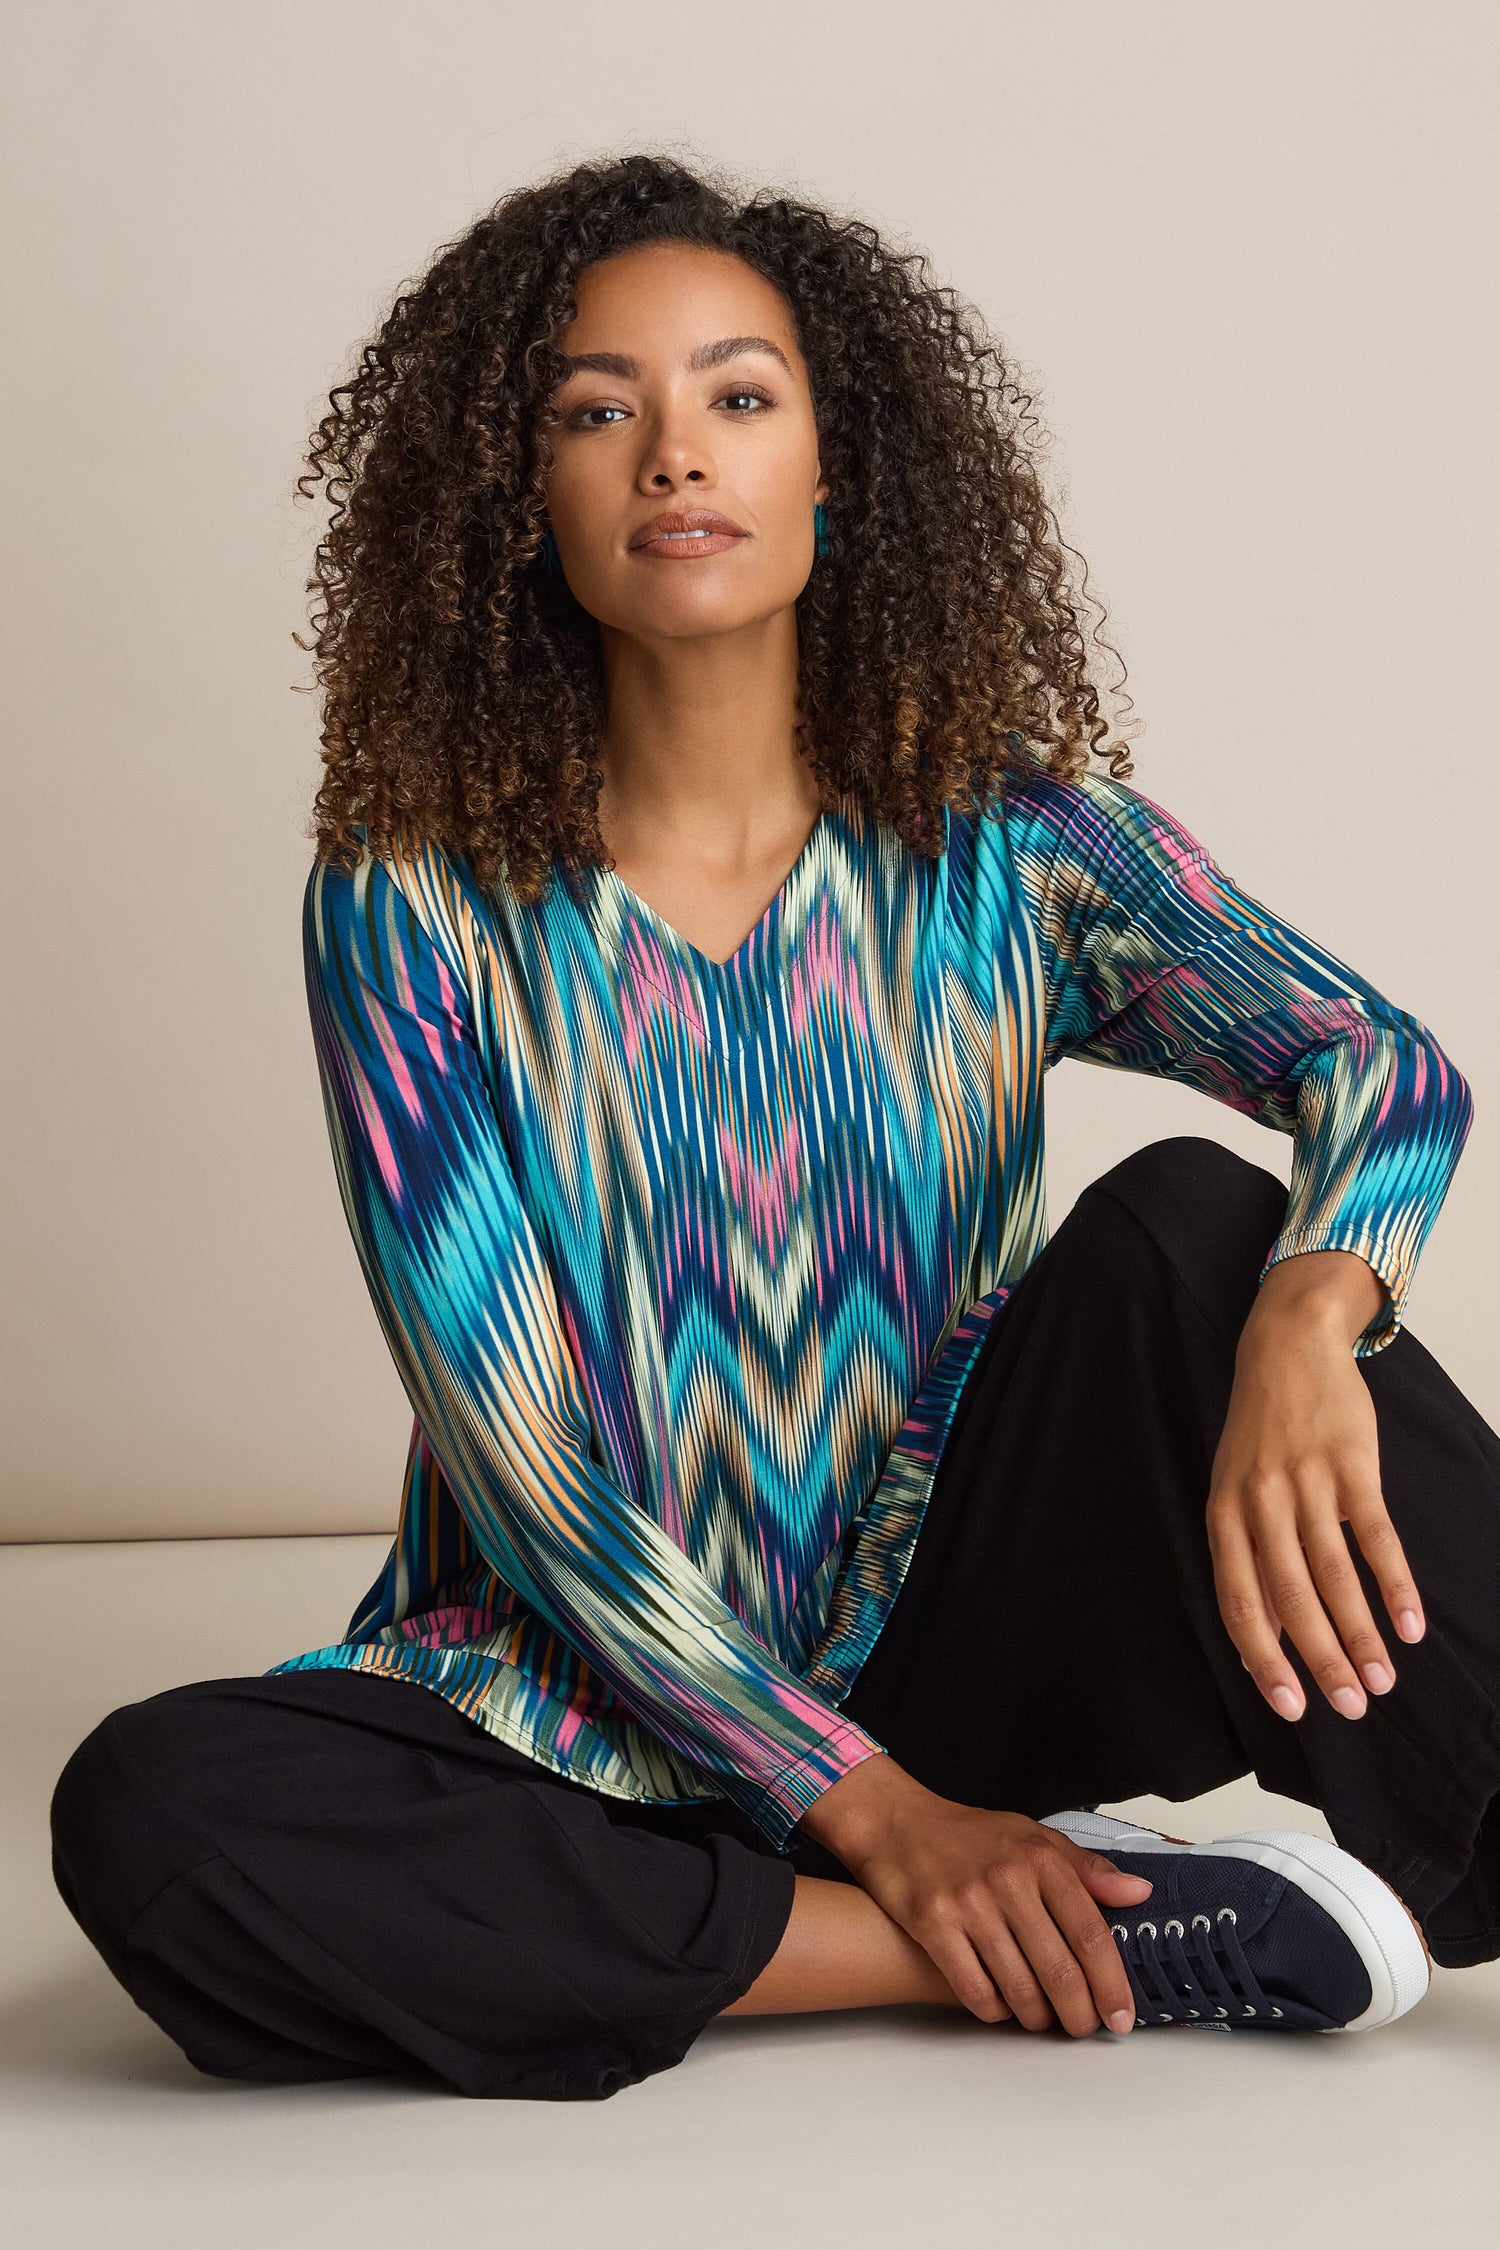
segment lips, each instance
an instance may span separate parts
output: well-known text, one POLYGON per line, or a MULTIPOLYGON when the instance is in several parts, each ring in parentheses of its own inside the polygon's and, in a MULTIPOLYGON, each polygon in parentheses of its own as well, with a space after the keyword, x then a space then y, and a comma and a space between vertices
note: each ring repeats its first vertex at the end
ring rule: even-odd
POLYGON ((631 550, 642 555, 670 559, 687 559, 723 552, 746 536, 742 526, 720 512, 705 507, 663 512, 642 527, 631 543, 631 550))

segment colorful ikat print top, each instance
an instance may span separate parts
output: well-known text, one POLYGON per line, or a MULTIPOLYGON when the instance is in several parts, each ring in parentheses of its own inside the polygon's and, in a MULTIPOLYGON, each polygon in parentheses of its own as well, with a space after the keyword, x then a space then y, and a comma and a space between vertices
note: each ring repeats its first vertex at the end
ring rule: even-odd
POLYGON ((992 1319, 1045 1243, 1043 1072, 1062 1057, 1175 1078, 1294 1138, 1290 1208, 1264 1263, 1330 1246, 1365 1257, 1390 1293, 1354 1351, 1373 1354, 1396 1334, 1413 1269, 1470 1127, 1470 1088, 1425 1027, 1239 888, 1169 814, 1127 785, 1091 774, 1067 783, 1035 771, 975 816, 944 811, 944 856, 927 861, 847 797, 821 815, 782 889, 736 953, 721 965, 684 940, 611 870, 555 861, 551 897, 528 906, 434 845, 344 871, 315 862, 305 891, 305 956, 313 1035, 338 1181, 361 1264, 414 1416, 394 1549, 342 1640, 274 1668, 349 1667, 420 1682, 531 1759, 602 1792, 644 1801, 732 1798, 782 1850, 805 1807, 880 1746, 839 1709, 901 1585, 957 1398, 992 1319))

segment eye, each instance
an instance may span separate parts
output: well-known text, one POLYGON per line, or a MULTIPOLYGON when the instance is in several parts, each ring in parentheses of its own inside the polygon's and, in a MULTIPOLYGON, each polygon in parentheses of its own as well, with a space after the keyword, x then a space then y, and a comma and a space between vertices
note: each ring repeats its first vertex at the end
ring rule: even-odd
MULTIPOLYGON (((716 404, 732 404, 733 418, 753 418, 774 407, 776 402, 770 393, 753 384, 740 384, 721 394, 716 404)), ((627 416, 630 411, 617 403, 597 402, 576 409, 565 417, 567 428, 594 429, 612 426, 610 422, 597 418, 606 416, 617 417, 627 416)))

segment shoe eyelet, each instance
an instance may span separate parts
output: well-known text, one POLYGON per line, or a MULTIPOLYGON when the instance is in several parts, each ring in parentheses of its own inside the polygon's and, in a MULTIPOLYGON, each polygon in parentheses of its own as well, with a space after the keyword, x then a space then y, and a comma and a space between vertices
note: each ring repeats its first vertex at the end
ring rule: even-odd
POLYGON ((1246 2004, 1243 2009, 1243 2014, 1247 2017, 1252 2017, 1256 2016, 1258 2012, 1253 2006, 1246 2004))
POLYGON ((1223 2019, 1227 2017, 1228 2011, 1222 2007, 1215 2007, 1215 2014, 1216 2018, 1223 2019))
POLYGON ((1201 1927, 1205 1929, 1211 1929, 1212 1925, 1208 1916, 1203 1913, 1198 1913, 1192 1917, 1192 1925, 1195 1929, 1201 1927))
POLYGON ((1170 1936, 1174 1933, 1181 1939, 1185 1934, 1184 1927, 1180 1920, 1174 1918, 1163 1925, 1165 1935, 1170 1936))
POLYGON ((1169 2023, 1173 2020, 1169 2014, 1163 2012, 1159 2014, 1158 2020, 1163 2023, 1169 2023))
POLYGON ((1112 1935, 1122 1940, 1128 1940, 1129 1934, 1128 1928, 1123 1924, 1113 1923, 1109 1926, 1112 1935))
POLYGON ((1200 2012, 1190 2008, 1187 2012, 1190 2018, 1194 2020, 1199 2020, 1200 2016, 1200 2012))
POLYGON ((1136 2023, 1138 2027, 1145 2027, 1147 2024, 1147 2019, 1143 2016, 1137 2016, 1136 2023))
POLYGON ((1273 2017, 1280 2019, 1283 2015, 1283 2011, 1278 2007, 1273 2007, 1270 2012, 1273 2017))
POLYGON ((1225 1906, 1218 1911, 1217 1919, 1222 1921, 1227 1918, 1232 1924, 1237 1923, 1237 1914, 1232 1908, 1225 1906))
POLYGON ((1158 1933, 1154 1923, 1146 1922, 1137 1926, 1137 1938, 1148 1931, 1153 1941, 1157 1938, 1158 1933))

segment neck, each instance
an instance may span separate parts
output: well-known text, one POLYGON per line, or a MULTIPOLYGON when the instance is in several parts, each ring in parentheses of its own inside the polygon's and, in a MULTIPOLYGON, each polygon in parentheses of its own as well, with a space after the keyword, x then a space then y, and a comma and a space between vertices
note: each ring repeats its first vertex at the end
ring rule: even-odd
POLYGON ((816 816, 819 795, 811 771, 794 746, 798 671, 795 611, 789 608, 732 633, 650 641, 605 630, 603 637, 608 713, 602 750, 601 826, 613 851, 628 852, 636 839, 649 839, 653 851, 756 857, 768 842, 816 816))

